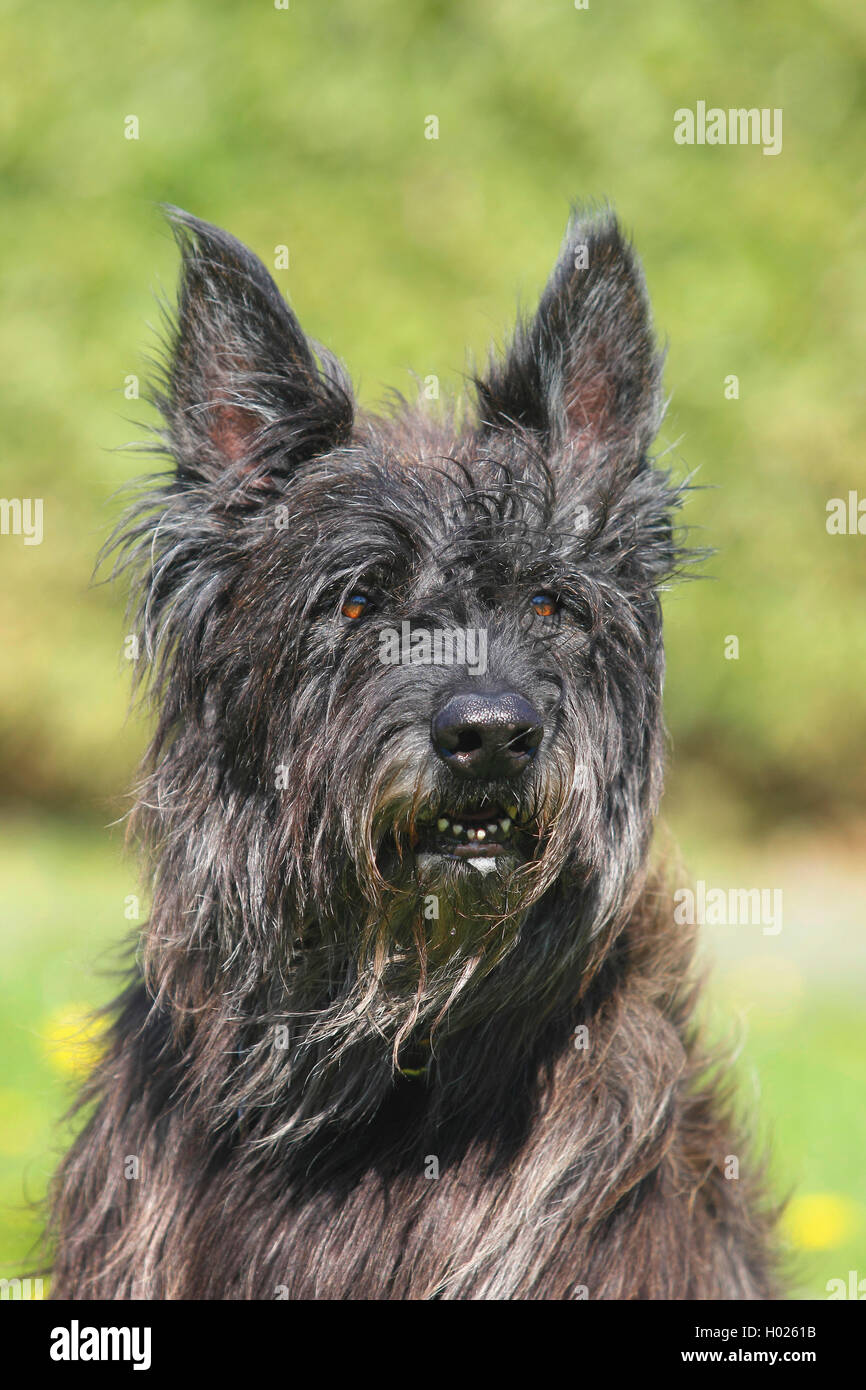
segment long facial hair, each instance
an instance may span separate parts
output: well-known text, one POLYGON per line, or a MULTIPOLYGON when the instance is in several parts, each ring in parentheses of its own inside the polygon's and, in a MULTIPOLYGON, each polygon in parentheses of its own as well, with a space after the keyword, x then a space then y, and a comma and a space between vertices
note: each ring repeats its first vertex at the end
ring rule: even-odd
MULTIPOLYGON (((153 867, 153 906, 141 959, 157 1008, 168 1014, 177 1043, 194 1057, 195 1095, 207 1096, 208 1124, 258 1126, 262 1144, 301 1142, 331 1124, 350 1125, 374 1111, 391 1086, 402 1048, 422 1037, 434 1058, 452 1037, 499 1017, 530 1011, 537 1028, 562 1002, 585 991, 629 910, 637 888, 659 784, 661 651, 656 607, 644 605, 641 662, 630 657, 635 634, 602 590, 580 579, 588 627, 564 666, 557 633, 538 640, 489 613, 467 610, 461 588, 439 591, 433 620, 485 623, 500 670, 548 673, 559 700, 544 754, 520 786, 484 787, 491 803, 516 798, 533 826, 533 849, 526 861, 497 861, 488 875, 448 860, 420 866, 411 846, 419 818, 470 797, 435 768, 428 735, 430 694, 448 673, 415 668, 383 669, 374 658, 375 627, 363 648, 333 664, 319 644, 307 650, 287 619, 279 624, 284 656, 253 671, 226 665, 219 685, 203 681, 196 664, 226 660, 206 622, 194 646, 162 632, 146 575, 138 621, 153 624, 148 638, 160 720, 133 823, 153 867), (654 652, 653 686, 647 690, 647 651, 654 652)), ((484 544, 473 521, 472 545, 491 564, 522 553, 517 538, 550 551, 558 543, 544 514, 553 499, 526 485, 511 484, 524 514, 509 526, 489 522, 484 544)), ((162 520, 163 564, 182 563, 170 550, 192 544, 188 526, 174 536, 162 520)), ((482 488, 466 477, 446 485, 464 507, 482 488)), ((189 571, 190 597, 214 581, 209 562, 189 571)), ((329 575, 337 556, 322 554, 322 574, 329 575)), ((234 592, 236 607, 248 609, 247 594, 234 592)))

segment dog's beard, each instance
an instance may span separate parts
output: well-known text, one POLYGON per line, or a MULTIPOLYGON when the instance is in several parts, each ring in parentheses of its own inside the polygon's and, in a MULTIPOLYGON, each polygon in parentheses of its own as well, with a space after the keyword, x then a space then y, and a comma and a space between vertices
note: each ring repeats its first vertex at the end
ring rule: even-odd
POLYGON ((386 883, 395 892, 411 891, 413 884, 424 883, 429 894, 438 894, 438 912, 449 916, 448 932, 458 938, 481 931, 491 915, 506 918, 518 915, 566 870, 570 854, 587 850, 598 822, 602 793, 601 768, 579 764, 575 750, 564 738, 540 768, 518 781, 458 780, 429 765, 409 741, 395 756, 390 768, 371 780, 372 794, 358 824, 354 841, 362 850, 354 856, 361 881, 386 883))
POLYGON ((357 843, 365 848, 355 860, 365 893, 382 889, 394 902, 399 919, 421 918, 425 940, 442 948, 481 947, 519 919, 533 898, 533 883, 550 848, 550 831, 563 804, 562 779, 537 779, 519 787, 507 783, 440 780, 426 771, 413 776, 398 764, 377 788, 358 828, 357 843))
MULTIPOLYGON (((316 1050, 318 1068, 338 1069, 355 1049, 373 1041, 379 1053, 398 1065, 401 1049, 420 1037, 435 1044, 437 1034, 457 1029, 482 1016, 486 1001, 478 986, 513 950, 527 912, 562 869, 561 860, 552 864, 547 846, 553 807, 543 808, 540 793, 525 796, 517 809, 513 793, 490 790, 478 823, 495 824, 503 845, 453 835, 443 841, 446 799, 441 790, 417 780, 407 787, 394 779, 375 791, 357 817, 342 815, 346 859, 341 873, 332 862, 330 891, 317 893, 296 928, 290 983, 304 1044, 316 1050), (503 829, 505 795, 515 823, 503 829)), ((449 831, 466 821, 472 794, 452 794, 449 831)), ((341 804, 358 807, 361 797, 346 795, 341 804)))
MULTIPOLYGON (((439 819, 463 825, 473 806, 479 815, 512 807, 515 789, 486 787, 486 805, 478 808, 478 788, 439 784, 412 768, 414 779, 351 764, 349 779, 327 782, 318 807, 293 799, 298 816, 284 818, 285 836, 268 835, 260 864, 271 910, 249 915, 274 924, 261 946, 260 998, 238 1006, 257 1026, 241 1028, 243 1057, 231 1090, 255 1143, 293 1145, 369 1117, 390 1093, 396 1072, 414 1064, 419 1045, 433 1061, 463 1035, 516 1007, 529 989, 541 1010, 554 996, 559 967, 552 952, 553 940, 576 942, 591 931, 587 860, 601 783, 593 794, 573 773, 563 751, 561 765, 552 759, 516 793, 519 832, 507 838, 506 852, 479 857, 473 850, 459 855, 438 852, 439 819), (567 924, 559 906, 563 885, 569 888, 567 924), (275 1050, 272 1039, 278 1027, 286 1037, 285 1047, 275 1050)), ((567 965, 577 946, 566 944, 567 965)))
POLYGON ((446 788, 419 777, 412 783, 394 776, 379 788, 349 840, 357 848, 352 869, 360 912, 350 939, 336 928, 353 956, 349 1008, 354 1039, 370 1031, 389 1042, 395 1062, 407 1041, 421 1034, 428 1039, 478 1020, 496 1001, 478 987, 514 949, 527 915, 551 887, 566 876, 576 837, 564 825, 565 781, 549 776, 516 790, 512 787, 446 788))
POLYGON ((417 1035, 433 1039, 439 1030, 453 1031, 479 1012, 478 984, 506 957, 518 939, 522 920, 534 899, 532 863, 508 854, 484 859, 454 858, 414 849, 398 834, 378 850, 375 879, 365 882, 362 906, 349 947, 352 953, 351 984, 342 1001, 353 1019, 347 1037, 377 1036, 380 1045, 387 1039, 395 1064, 401 1048, 417 1035))
MULTIPOLYGON (((397 1071, 416 1067, 418 1049, 435 1063, 466 1037, 532 1002, 534 1018, 555 1005, 564 971, 574 987, 580 954, 600 919, 598 814, 602 783, 582 783, 565 769, 550 771, 525 787, 517 803, 522 831, 507 853, 488 856, 489 870, 480 872, 472 855, 437 854, 415 832, 419 814, 437 814, 446 805, 439 789, 419 781, 406 787, 359 776, 354 784, 330 785, 316 810, 294 799, 297 821, 281 807, 283 834, 271 827, 258 843, 245 841, 245 862, 255 870, 248 883, 249 900, 236 920, 263 924, 260 934, 244 953, 236 941, 231 959, 237 974, 231 1002, 233 1021, 228 1041, 224 973, 220 976, 211 1031, 202 1021, 205 986, 186 979, 205 968, 208 957, 155 937, 150 964, 155 992, 171 998, 179 984, 196 1012, 208 1066, 222 1055, 230 1068, 223 1113, 226 1125, 242 1122, 252 1144, 283 1148, 322 1140, 368 1119, 391 1093, 397 1071)), ((228 894, 208 897, 228 922, 228 894)), ((157 914, 172 922, 178 916, 161 901, 157 914)), ((163 888, 170 897, 178 880, 167 872, 163 888)), ((223 837, 207 840, 216 856, 223 837)), ((469 792, 457 810, 465 817, 469 792)))
POLYGON ((287 977, 288 991, 271 1016, 274 1025, 284 1023, 291 1033, 289 1093, 274 1050, 265 1040, 249 1049, 243 1069, 249 1077, 249 1104, 244 1107, 250 1122, 258 1109, 264 1125, 257 1142, 295 1144, 360 1122, 376 1110, 392 1088, 396 1073, 435 1057, 445 1040, 483 1021, 497 1006, 495 991, 485 990, 482 984, 514 951, 533 894, 521 870, 498 865, 486 876, 466 864, 418 863, 413 858, 403 863, 392 880, 377 886, 376 905, 364 903, 356 915, 348 916, 343 901, 339 920, 306 922, 287 977), (273 1129, 274 1105, 285 1118, 273 1129), (265 1069, 269 1075, 265 1091, 258 1087, 265 1069))

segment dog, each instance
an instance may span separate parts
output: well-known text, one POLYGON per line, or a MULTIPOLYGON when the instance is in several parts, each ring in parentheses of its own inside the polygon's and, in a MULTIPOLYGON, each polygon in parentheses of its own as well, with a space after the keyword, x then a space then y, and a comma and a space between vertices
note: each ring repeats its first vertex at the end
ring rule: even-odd
POLYGON ((153 907, 80 1104, 87 1118, 51 1189, 52 1297, 111 1299, 763 1299, 777 1290, 774 1211, 730 1101, 724 1064, 713 1064, 697 1036, 692 932, 675 922, 671 895, 647 858, 664 769, 662 591, 690 560, 676 519, 685 489, 649 456, 662 416, 661 368, 641 268, 612 211, 575 211, 538 308, 470 379, 465 400, 431 407, 399 398, 378 416, 359 409, 341 364, 307 337, 262 263, 228 233, 169 208, 183 266, 153 395, 164 422, 154 445, 172 464, 146 484, 113 539, 114 571, 130 576, 141 680, 157 715, 131 823, 149 872, 153 907))

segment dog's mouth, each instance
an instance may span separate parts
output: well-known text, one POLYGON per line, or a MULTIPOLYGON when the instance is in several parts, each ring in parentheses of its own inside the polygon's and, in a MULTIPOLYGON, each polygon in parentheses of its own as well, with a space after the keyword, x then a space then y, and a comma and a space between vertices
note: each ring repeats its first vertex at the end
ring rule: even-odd
POLYGON ((456 809, 440 808, 435 814, 431 811, 419 814, 415 820, 411 846, 417 855, 433 855, 455 859, 490 859, 505 855, 521 858, 529 858, 537 835, 537 827, 532 819, 521 814, 517 805, 492 803, 480 807, 456 809))

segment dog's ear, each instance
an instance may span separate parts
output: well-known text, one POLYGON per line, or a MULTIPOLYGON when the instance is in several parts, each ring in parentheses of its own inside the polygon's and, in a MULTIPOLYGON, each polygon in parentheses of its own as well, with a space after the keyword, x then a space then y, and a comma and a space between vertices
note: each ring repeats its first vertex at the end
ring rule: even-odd
POLYGON ((301 461, 325 452, 350 435, 353 418, 353 399, 347 379, 335 359, 309 341, 261 261, 229 234, 174 208, 165 209, 183 258, 176 315, 171 318, 161 381, 153 396, 167 425, 163 436, 183 481, 220 483, 228 487, 245 481, 263 488, 301 461))
POLYGON ((532 320, 519 323, 504 359, 491 365, 484 379, 476 379, 481 425, 500 429, 512 423, 540 434, 553 448, 572 444, 577 455, 601 449, 621 456, 639 458, 653 440, 661 418, 661 355, 656 352, 642 272, 612 213, 585 219, 573 214, 557 263, 532 320))

